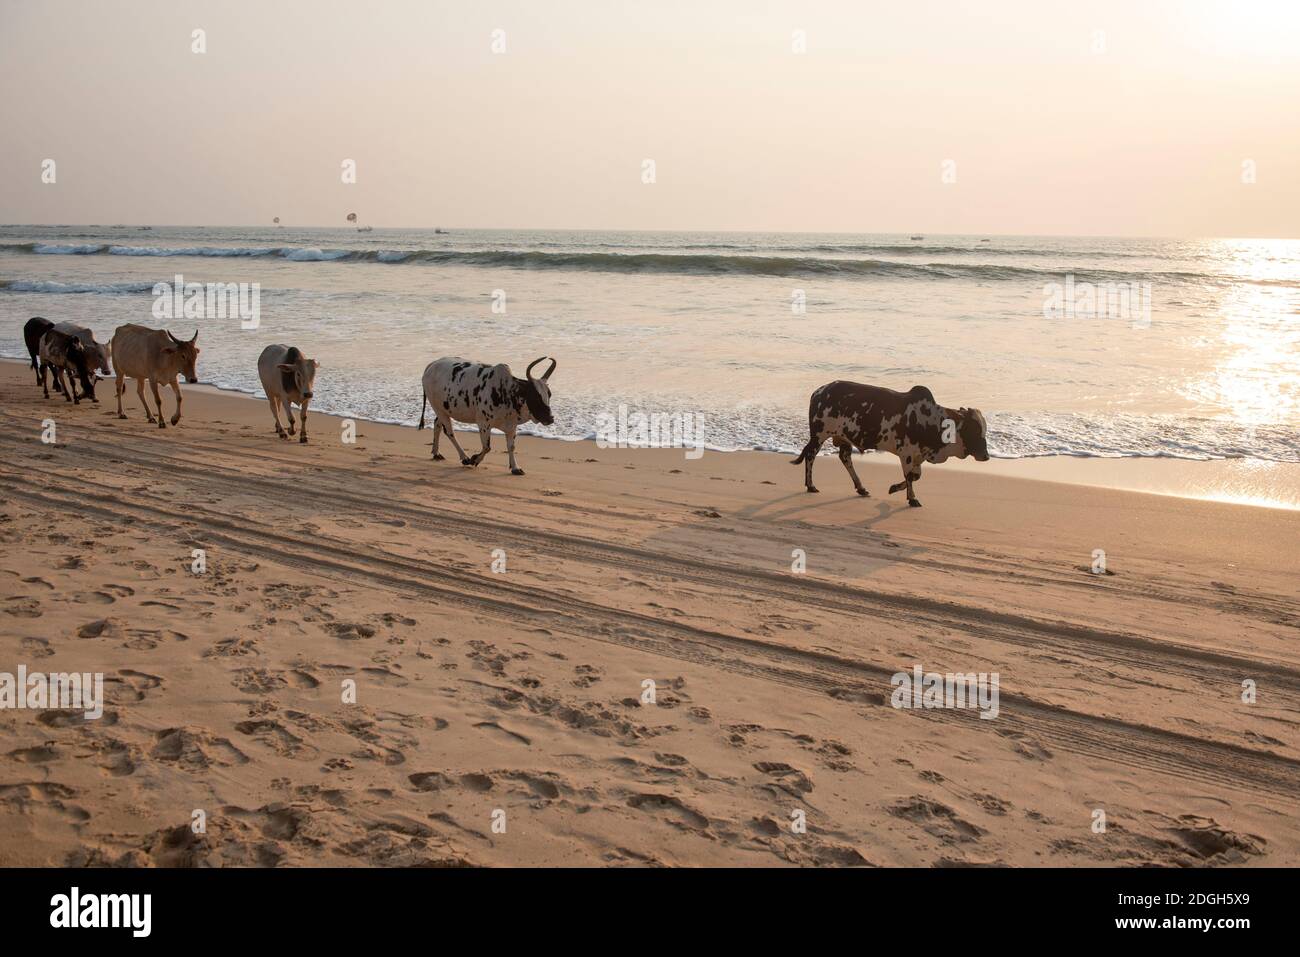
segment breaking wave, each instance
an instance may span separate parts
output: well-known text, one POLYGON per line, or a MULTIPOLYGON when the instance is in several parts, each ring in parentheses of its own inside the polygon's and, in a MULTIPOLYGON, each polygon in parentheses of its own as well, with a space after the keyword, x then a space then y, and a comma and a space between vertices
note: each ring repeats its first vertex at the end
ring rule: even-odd
MULTIPOLYGON (((419 249, 411 250, 355 249, 327 249, 312 247, 231 247, 213 246, 163 247, 104 244, 66 245, 30 242, 0 245, 0 251, 11 254, 155 257, 278 258, 295 262, 375 263, 389 265, 460 265, 503 268, 627 273, 793 277, 808 276, 916 280, 968 279, 978 281, 1053 281, 1072 271, 1078 281, 1117 282, 1221 283, 1242 282, 1258 285, 1296 287, 1291 280, 1250 278, 1186 271, 1147 272, 1109 269, 1084 269, 1042 268, 994 263, 922 263, 880 259, 793 255, 742 255, 696 252, 599 252, 579 251, 419 249)), ((900 248, 915 253, 912 247, 861 246, 863 250, 900 248)), ((854 247, 822 247, 840 253, 854 247)), ((948 247, 930 247, 936 253, 948 247)))

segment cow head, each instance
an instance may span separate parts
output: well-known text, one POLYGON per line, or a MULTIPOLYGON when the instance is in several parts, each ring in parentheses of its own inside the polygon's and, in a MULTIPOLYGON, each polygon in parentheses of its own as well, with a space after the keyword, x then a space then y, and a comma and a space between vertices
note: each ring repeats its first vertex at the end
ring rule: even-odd
POLYGON ((526 381, 520 382, 520 389, 532 419, 543 425, 552 425, 554 420, 550 408, 551 397, 548 382, 557 365, 557 361, 552 358, 548 370, 538 379, 532 375, 533 368, 548 358, 544 356, 533 361, 526 369, 526 381))
POLYGON ((284 377, 286 387, 291 383, 303 400, 308 400, 312 398, 314 393, 314 378, 319 365, 317 361, 300 355, 295 362, 287 363, 280 363, 277 367, 284 377))
POLYGON ((176 355, 179 360, 180 370, 185 376, 189 383, 194 384, 198 382, 196 371, 196 360, 200 351, 196 345, 198 332, 197 329, 192 339, 187 341, 179 339, 168 331, 167 334, 173 346, 165 347, 164 352, 176 355))
POLYGON ((962 459, 970 455, 982 463, 990 458, 987 447, 987 426, 983 414, 977 409, 960 408, 958 412, 958 436, 957 443, 962 447, 958 454, 962 459))

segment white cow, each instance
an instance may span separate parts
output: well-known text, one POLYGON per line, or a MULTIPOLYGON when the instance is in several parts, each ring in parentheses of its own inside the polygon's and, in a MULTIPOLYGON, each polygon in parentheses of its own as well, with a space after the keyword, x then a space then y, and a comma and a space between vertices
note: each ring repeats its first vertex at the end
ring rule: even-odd
POLYGON ((304 357, 298 348, 273 343, 264 349, 258 360, 258 371, 262 386, 272 410, 277 434, 284 440, 294 434, 295 422, 292 413, 292 403, 299 404, 301 421, 300 443, 307 443, 307 417, 308 405, 314 394, 314 377, 319 366, 318 361, 304 357), (282 406, 288 421, 287 435, 280 422, 278 409, 282 406))
POLYGON ((525 379, 514 377, 506 364, 489 365, 452 357, 437 359, 427 366, 422 376, 423 396, 419 429, 425 427, 425 404, 431 407, 437 419, 431 457, 436 461, 445 458, 438 452, 440 436, 445 433, 459 454, 462 465, 472 467, 479 465, 489 452, 491 430, 495 428, 505 433, 511 473, 518 476, 525 473, 516 465, 515 446, 517 426, 534 420, 544 425, 553 425, 548 382, 558 363, 550 358, 550 366, 540 378, 532 376, 532 369, 549 357, 537 358, 527 367, 525 379), (468 457, 457 441, 453 429, 453 421, 477 424, 482 442, 481 452, 468 457))

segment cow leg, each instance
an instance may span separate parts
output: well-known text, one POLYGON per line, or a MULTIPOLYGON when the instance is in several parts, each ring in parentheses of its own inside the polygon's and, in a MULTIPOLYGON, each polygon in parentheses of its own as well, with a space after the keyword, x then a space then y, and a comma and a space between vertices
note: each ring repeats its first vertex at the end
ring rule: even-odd
POLYGON ((300 405, 300 420, 301 424, 299 442, 304 444, 308 442, 307 429, 307 412, 309 400, 304 399, 300 405))
POLYGON ((141 404, 144 408, 146 412, 148 422, 152 425, 155 421, 153 414, 145 398, 144 392, 145 380, 142 378, 137 378, 137 393, 141 404))
MULTIPOLYGON (((174 393, 176 401, 176 410, 170 421, 173 426, 177 425, 181 418, 182 394, 177 376, 173 376, 169 384, 174 393)), ((161 422, 162 411, 161 402, 159 398, 159 416, 161 422)), ((155 385, 155 396, 158 397, 157 388, 155 385)))
POLYGON ((279 409, 277 401, 275 397, 268 395, 268 401, 272 411, 275 424, 275 429, 278 436, 283 439, 287 439, 287 436, 281 424, 279 416, 279 409))
POLYGON ((42 361, 39 368, 39 383, 43 390, 44 398, 49 399, 49 390, 46 376, 48 365, 42 361))
POLYGON ((125 380, 120 371, 115 378, 115 392, 117 403, 117 417, 122 420, 127 418, 123 411, 122 402, 122 397, 125 390, 125 380))
POLYGON ((439 453, 439 445, 443 430, 441 420, 435 418, 435 423, 433 429, 433 436, 431 450, 431 458, 435 461, 443 461, 445 457, 439 453))
POLYGON ((469 459, 468 464, 473 467, 476 467, 486 458, 490 451, 491 433, 491 427, 481 420, 479 423, 479 432, 482 444, 481 450, 469 459))
POLYGON ((157 424, 160 429, 165 429, 166 425, 163 410, 158 382, 154 379, 150 379, 149 383, 157 409, 157 424))
POLYGON ((509 465, 512 475, 520 476, 525 474, 523 469, 517 467, 515 455, 516 427, 510 426, 505 431, 509 465))
MULTIPOLYGON (((63 382, 63 368, 57 365, 52 367, 52 376, 54 380, 57 392, 62 393, 66 401, 75 401, 70 389, 65 389, 63 382)), ((71 380, 71 375, 68 379, 71 380)))
POLYGON ((288 423, 287 433, 291 436, 295 434, 295 420, 292 413, 292 404, 286 395, 281 398, 282 405, 285 412, 288 423))
POLYGON ((910 507, 921 507, 921 503, 916 497, 913 490, 913 483, 920 480, 921 476, 919 467, 911 471, 904 470, 904 481, 890 485, 889 493, 892 494, 905 488, 907 493, 907 499, 910 507))
POLYGON ((443 430, 457 452, 462 465, 471 465, 471 461, 460 445, 455 436, 450 417, 445 413, 438 413, 438 425, 443 430))
POLYGON ((805 465, 805 478, 806 492, 815 493, 819 491, 813 484, 812 479, 814 462, 825 439, 814 435, 803 449, 800 457, 805 465))
POLYGON ((855 471, 852 460, 853 445, 846 440, 838 437, 833 440, 839 451, 839 458, 849 474, 859 495, 865 497, 869 496, 868 490, 864 488, 855 471))

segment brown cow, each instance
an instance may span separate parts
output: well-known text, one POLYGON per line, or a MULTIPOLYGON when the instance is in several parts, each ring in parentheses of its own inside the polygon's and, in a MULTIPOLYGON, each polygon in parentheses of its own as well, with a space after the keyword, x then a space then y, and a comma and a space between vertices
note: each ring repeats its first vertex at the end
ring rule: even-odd
POLYGON ((810 440, 792 464, 804 464, 806 491, 818 492, 812 481, 813 462, 826 439, 832 439, 859 495, 869 495, 856 474, 851 458, 854 448, 863 451, 871 449, 892 452, 899 458, 905 480, 889 487, 891 494, 906 488, 909 507, 921 507, 913 491, 913 483, 920 480, 922 463, 940 463, 951 457, 964 458, 971 456, 982 462, 988 460, 986 421, 980 410, 968 408, 951 409, 938 405, 929 389, 919 385, 904 393, 880 387, 838 380, 819 388, 811 395, 809 413, 810 440))
POLYGON ((182 396, 177 379, 182 372, 190 384, 198 383, 195 367, 199 350, 196 345, 198 332, 188 341, 178 339, 168 331, 151 329, 137 324, 127 324, 117 327, 110 344, 113 365, 116 371, 116 393, 119 418, 125 419, 122 404, 126 376, 137 379, 137 392, 151 424, 155 420, 144 395, 144 381, 149 380, 158 413, 157 422, 159 428, 166 428, 158 384, 170 385, 176 396, 176 412, 170 419, 173 426, 181 419, 182 396))
POLYGON ((46 381, 47 370, 52 373, 57 391, 63 394, 66 400, 79 404, 82 397, 88 398, 97 403, 94 386, 95 379, 94 364, 83 345, 76 337, 63 332, 52 326, 40 339, 38 350, 40 361, 39 376, 45 399, 50 397, 46 381), (68 379, 66 390, 61 381, 65 371, 68 379), (81 382, 82 392, 79 396, 76 388, 78 378, 81 382))
POLYGON ((111 374, 109 359, 110 351, 108 345, 99 343, 95 339, 93 331, 87 327, 70 321, 66 321, 55 324, 54 328, 63 333, 76 337, 82 344, 86 351, 87 356, 93 367, 97 368, 105 377, 111 374))

